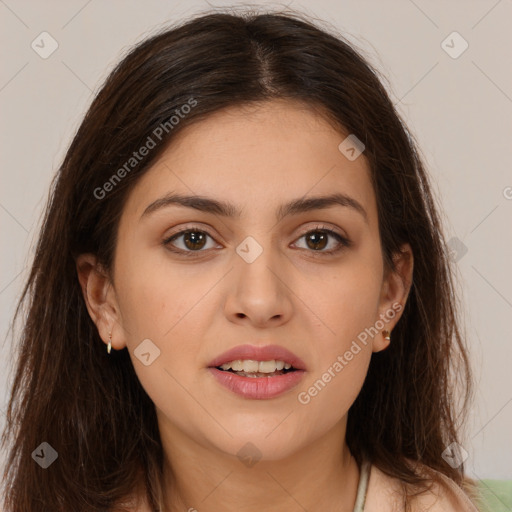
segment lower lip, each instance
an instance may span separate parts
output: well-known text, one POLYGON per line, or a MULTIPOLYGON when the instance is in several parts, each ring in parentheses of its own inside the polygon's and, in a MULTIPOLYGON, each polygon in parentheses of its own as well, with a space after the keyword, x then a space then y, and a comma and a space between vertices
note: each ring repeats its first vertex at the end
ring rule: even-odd
POLYGON ((252 399, 270 399, 278 396, 288 391, 297 385, 302 378, 305 372, 304 370, 297 370, 281 375, 269 377, 246 377, 240 376, 228 371, 220 370, 216 368, 209 368, 209 369, 218 382, 231 391, 245 398, 252 399))

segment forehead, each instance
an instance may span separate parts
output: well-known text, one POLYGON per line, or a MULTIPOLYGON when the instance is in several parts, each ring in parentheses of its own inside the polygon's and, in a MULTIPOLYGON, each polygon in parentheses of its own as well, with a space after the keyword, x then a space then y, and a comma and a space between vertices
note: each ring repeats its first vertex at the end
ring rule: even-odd
POLYGON ((376 223, 376 206, 367 161, 363 154, 354 160, 348 159, 339 147, 349 134, 335 127, 309 105, 287 100, 273 100, 264 103, 227 108, 212 114, 182 129, 159 158, 137 183, 126 206, 140 216, 149 203, 169 193, 175 193, 218 198, 237 206, 242 213, 250 216, 267 208, 272 215, 281 204, 300 198, 337 193, 346 194, 362 204, 367 213, 369 224, 376 223))

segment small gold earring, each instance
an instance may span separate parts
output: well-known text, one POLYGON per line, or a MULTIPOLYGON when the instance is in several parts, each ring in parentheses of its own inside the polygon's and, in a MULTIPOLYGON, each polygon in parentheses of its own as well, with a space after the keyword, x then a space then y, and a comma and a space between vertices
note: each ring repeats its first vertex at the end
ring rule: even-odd
POLYGON ((109 334, 109 340, 108 344, 107 349, 108 354, 110 354, 111 350, 111 343, 112 339, 111 341, 112 336, 111 335, 111 331, 109 334))
POLYGON ((390 331, 385 330, 383 331, 382 331, 385 340, 390 341, 390 333, 391 335, 390 331))

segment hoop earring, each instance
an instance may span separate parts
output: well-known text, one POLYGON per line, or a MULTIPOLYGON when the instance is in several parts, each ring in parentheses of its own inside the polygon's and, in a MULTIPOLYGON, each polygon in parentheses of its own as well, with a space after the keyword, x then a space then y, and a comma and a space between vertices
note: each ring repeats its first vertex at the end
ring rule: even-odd
POLYGON ((112 336, 110 331, 109 336, 109 341, 107 347, 107 351, 109 355, 111 351, 111 346, 112 336))
POLYGON ((391 335, 390 331, 384 330, 382 332, 383 336, 384 334, 384 339, 388 341, 392 340, 390 338, 390 333, 391 335))

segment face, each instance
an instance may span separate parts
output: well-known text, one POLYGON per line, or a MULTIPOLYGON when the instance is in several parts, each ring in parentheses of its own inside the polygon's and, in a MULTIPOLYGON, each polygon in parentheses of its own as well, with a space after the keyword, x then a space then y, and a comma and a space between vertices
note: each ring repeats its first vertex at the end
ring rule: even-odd
POLYGON ((284 101, 274 101, 250 107, 227 109, 185 129, 131 191, 120 220, 112 284, 107 295, 107 308, 89 308, 104 340, 111 329, 113 349, 127 347, 140 382, 156 406, 161 431, 177 433, 209 449, 234 455, 250 440, 264 460, 282 459, 335 429, 344 429, 347 412, 362 387, 372 353, 387 347, 381 330, 392 330, 398 319, 407 291, 399 277, 385 273, 380 243, 376 202, 364 153, 354 160, 348 158, 337 148, 346 137, 307 107, 284 101), (237 392, 223 385, 217 376, 223 371, 209 368, 211 362, 226 351, 245 344, 258 347, 277 344, 302 360, 304 370, 262 379, 286 381, 290 387, 255 385, 259 377, 237 377, 237 392), (231 205, 240 215, 225 215, 214 209, 206 211, 160 200, 172 194, 200 196, 231 205), (288 202, 335 195, 346 196, 345 204, 331 203, 311 209, 285 210, 288 202))

